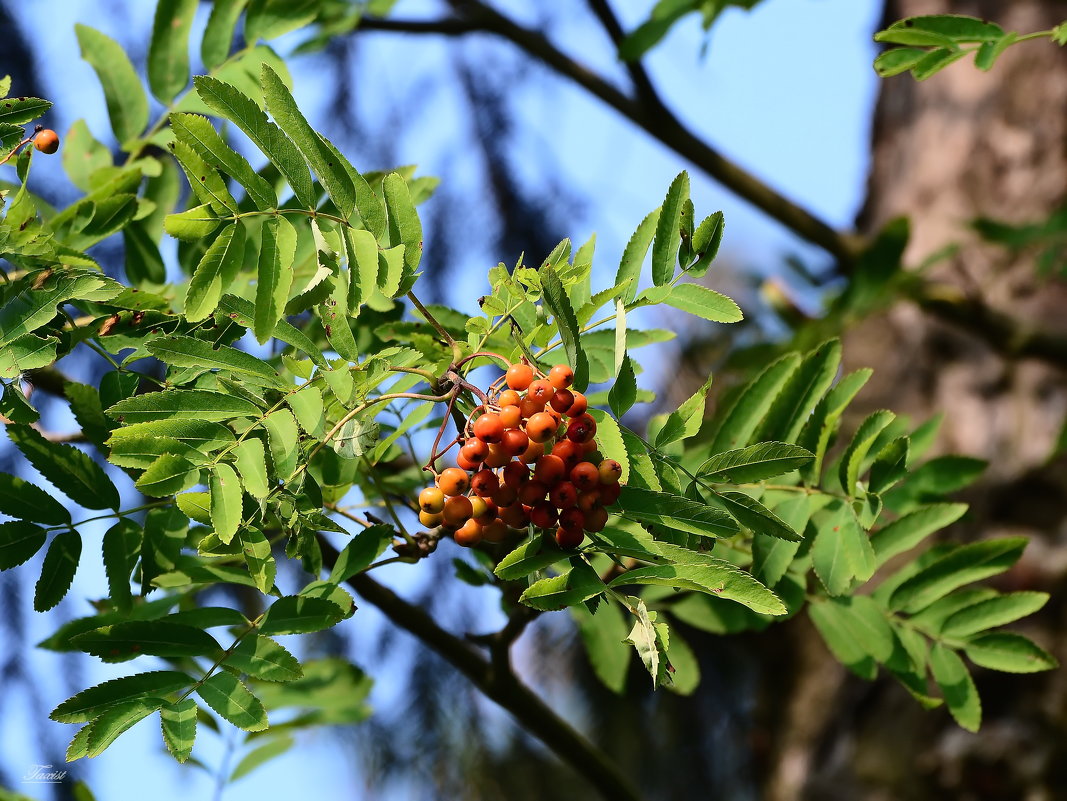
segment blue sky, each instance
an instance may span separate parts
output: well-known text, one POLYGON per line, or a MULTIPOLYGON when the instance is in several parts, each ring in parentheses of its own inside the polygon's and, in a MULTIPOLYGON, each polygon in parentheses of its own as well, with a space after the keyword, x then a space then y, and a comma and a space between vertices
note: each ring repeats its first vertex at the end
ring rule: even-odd
MULTIPOLYGON (((837 226, 849 226, 862 198, 866 174, 868 130, 876 85, 870 65, 875 53, 870 39, 881 5, 872 0, 765 0, 754 12, 727 11, 711 34, 706 55, 700 55, 705 36, 695 16, 679 25, 646 61, 666 100, 691 127, 739 163, 837 226)), ((601 274, 610 277, 626 239, 643 216, 658 204, 673 176, 688 165, 610 110, 562 81, 551 79, 530 83, 516 104, 522 115, 521 147, 556 164, 584 205, 569 234, 579 243, 596 231, 601 274)), ((98 139, 108 141, 102 96, 91 69, 78 59, 73 23, 84 22, 126 41, 147 42, 153 3, 61 0, 56 3, 25 3, 12 10, 32 37, 39 66, 57 65, 41 74, 55 107, 48 121, 62 134, 76 118, 85 117, 98 139)), ((178 768, 162 753, 157 729, 147 722, 122 738, 92 766, 91 784, 99 799, 141 801, 148 786, 157 798, 210 797, 213 782, 200 771, 178 768)), ((303 737, 293 751, 226 790, 225 799, 358 795, 359 780, 347 772, 339 745, 323 732, 303 737)), ((701 215, 722 208, 728 221, 723 257, 763 275, 777 272, 783 253, 797 252, 816 260, 822 256, 702 175, 692 171, 694 204, 701 215)), ((444 54, 444 42, 382 35, 372 44, 373 74, 360 79, 361 103, 388 108, 391 98, 435 70, 444 54)), ((403 130, 395 143, 401 163, 419 162, 424 170, 460 187, 470 184, 475 166, 463 153, 443 163, 444 139, 464 126, 445 97, 431 104, 436 125, 419 124, 403 130)), ((22 767, 39 761, 35 743, 25 740, 26 709, 5 708, 0 727, 0 750, 9 773, 18 778, 22 767)), ((582 17, 552 32, 556 41, 576 56, 623 79, 624 74, 582 17)), ((316 57, 292 62, 297 96, 313 121, 329 135, 332 124, 317 77, 316 57)), ((94 547, 102 530, 87 533, 86 554, 67 608, 70 614, 88 614, 87 600, 104 581, 94 547)), ((66 698, 57 654, 36 652, 31 663, 48 707, 66 698)), ((471 253, 464 259, 472 282, 484 280, 474 272, 518 254, 471 253)), ((364 665, 379 681, 373 700, 378 706, 392 704, 395 687, 378 665, 364 665)), ((36 160, 35 173, 40 180, 64 181, 58 158, 36 160)), ((85 661, 84 685, 115 676, 115 668, 85 661)), ((400 0, 397 15, 431 15, 437 3, 400 0)), ((636 25, 647 2, 618 2, 627 28, 636 25)), ((372 628, 379 623, 374 611, 362 610, 347 625, 372 628)), ((201 744, 204 760, 218 759, 223 749, 207 735, 201 744)), ((43 637, 55 615, 33 618, 32 626, 43 637)), ((404 584, 408 575, 401 569, 381 579, 404 584)), ((529 6, 520 0, 499 4, 518 13, 529 6)), ((65 739, 75 727, 51 724, 65 739)), ((480 290, 454 300, 467 307, 480 290)), ((554 0, 550 7, 561 10, 570 3, 554 0)))

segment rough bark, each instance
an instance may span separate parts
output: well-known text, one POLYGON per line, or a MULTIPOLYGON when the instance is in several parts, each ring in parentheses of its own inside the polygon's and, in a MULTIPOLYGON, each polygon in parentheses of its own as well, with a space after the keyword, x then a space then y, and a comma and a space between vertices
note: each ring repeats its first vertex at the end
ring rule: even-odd
MULTIPOLYGON (((869 235, 896 216, 908 215, 913 230, 905 261, 913 267, 949 243, 960 244, 955 256, 937 263, 929 274, 1037 327, 1067 332, 1067 283, 1036 277, 1032 252, 1015 258, 979 240, 968 224, 979 215, 1014 223, 1041 221, 1067 201, 1067 50, 1039 40, 1013 47, 989 74, 963 61, 922 84, 905 75, 883 82, 874 120, 869 194, 857 227, 869 235)), ((806 648, 793 681, 792 702, 782 727, 766 794, 767 799, 1055 799, 1067 795, 1063 728, 1067 723, 1065 671, 1022 677, 974 671, 985 702, 983 729, 975 736, 960 730, 943 711, 923 712, 900 687, 887 680, 865 688, 857 678, 843 681, 826 652, 813 655, 806 648)), ((1067 654, 1063 594, 1067 564, 1067 467, 1049 456, 1067 410, 1067 376, 1037 361, 1004 359, 979 338, 947 326, 910 305, 900 304, 852 329, 845 339, 846 369, 876 365, 875 377, 858 399, 867 409, 890 408, 923 419, 939 411, 946 414, 937 450, 979 456, 992 462, 982 484, 967 497, 975 512, 954 536, 982 537, 1022 533, 1034 538, 1022 563, 999 582, 1002 589, 1040 589, 1054 593, 1049 608, 1025 630, 1064 661, 1067 654)), ((982 16, 1020 33, 1050 28, 1067 18, 1067 3, 1050 0, 887 0, 885 22, 916 14, 955 13, 982 16)))

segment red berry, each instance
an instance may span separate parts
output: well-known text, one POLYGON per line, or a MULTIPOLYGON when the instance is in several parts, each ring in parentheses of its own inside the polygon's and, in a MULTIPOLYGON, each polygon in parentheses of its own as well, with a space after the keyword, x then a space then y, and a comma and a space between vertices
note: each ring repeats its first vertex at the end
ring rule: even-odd
POLYGON ((603 530, 607 523, 608 519, 608 511, 601 506, 597 506, 586 514, 585 529, 592 532, 598 532, 603 530))
POLYGON ((605 506, 609 506, 615 503, 618 499, 621 492, 621 484, 614 484, 600 485, 599 492, 601 503, 605 506))
POLYGON ((561 364, 553 367, 548 374, 548 379, 553 386, 557 389, 564 389, 568 387, 573 383, 574 377, 573 371, 569 366, 561 364))
POLYGON ((568 389, 559 389, 553 395, 550 401, 551 407, 558 412, 564 414, 570 409, 574 401, 574 396, 568 389))
POLYGON ((581 510, 574 506, 564 509, 560 512, 559 521, 560 527, 568 529, 576 529, 580 531, 584 529, 586 520, 585 515, 581 510))
POLYGON ((442 471, 438 477, 437 484, 440 489, 445 495, 452 496, 457 496, 461 495, 467 491, 469 487, 469 477, 466 471, 457 467, 453 468, 449 467, 442 471))
POLYGON ((578 492, 574 484, 569 481, 561 481, 550 490, 549 499, 555 506, 561 509, 565 509, 576 505, 578 500, 578 492))
POLYGON ((515 460, 504 467, 503 474, 503 479, 504 483, 517 489, 529 479, 530 471, 528 467, 524 462, 515 460))
POLYGON ((528 419, 540 412, 544 411, 545 405, 542 403, 538 403, 535 399, 527 397, 521 401, 520 406, 521 418, 528 419))
POLYGON ((518 498, 518 493, 516 488, 505 484, 500 486, 497 491, 493 494, 492 499, 498 508, 506 507, 515 503, 518 498))
POLYGON ((582 529, 569 529, 561 527, 556 530, 555 538, 558 545, 564 549, 571 549, 579 547, 584 539, 584 533, 582 529))
POLYGON ((571 480, 579 490, 590 490, 597 486, 599 482, 599 475, 597 467, 593 464, 584 460, 578 464, 571 470, 570 475, 571 480))
POLYGON ((552 454, 560 457, 568 467, 572 467, 578 462, 579 456, 579 446, 571 440, 567 439, 562 439, 555 443, 552 449, 552 454))
POLYGON ((534 371, 528 364, 514 364, 507 370, 505 378, 506 382, 510 389, 519 391, 527 389, 530 385, 534 378, 534 371))
POLYGON ((499 415, 492 413, 485 413, 477 418, 473 425, 473 431, 476 436, 488 443, 500 443, 505 427, 499 415))
POLYGON ((518 497, 523 504, 531 506, 542 500, 546 497, 549 488, 539 480, 532 480, 525 483, 518 491, 518 497))
POLYGON ((515 457, 522 455, 529 446, 530 442, 528 435, 523 431, 519 429, 508 429, 504 433, 501 443, 501 449, 510 456, 515 457))
POLYGON ((477 496, 470 497, 472 505, 472 517, 480 523, 484 525, 496 518, 497 514, 496 506, 491 499, 487 499, 477 496))
POLYGON ((471 487, 473 492, 481 498, 491 498, 499 487, 499 480, 496 474, 490 469, 482 469, 474 475, 471 481, 471 487))
POLYGON ((557 525, 558 519, 558 513, 556 507, 551 503, 547 501, 539 501, 531 507, 529 517, 530 521, 536 527, 549 529, 557 525))
POLYGON ((566 467, 562 459, 557 456, 550 454, 546 454, 538 459, 534 471, 534 478, 546 485, 551 486, 559 482, 566 475, 566 467))
POLYGON ((567 437, 575 442, 584 444, 593 440, 596 432, 596 424, 594 419, 590 415, 586 414, 572 420, 567 429, 567 437))
POLYGON ((601 506, 600 493, 594 490, 579 493, 577 505, 583 512, 588 512, 601 506))

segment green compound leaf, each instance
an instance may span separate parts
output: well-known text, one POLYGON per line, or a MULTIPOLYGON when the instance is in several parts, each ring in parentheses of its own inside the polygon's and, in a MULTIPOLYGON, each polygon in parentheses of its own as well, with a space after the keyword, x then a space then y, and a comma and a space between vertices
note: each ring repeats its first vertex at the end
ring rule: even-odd
POLYGON ((319 631, 334 625, 344 617, 344 611, 336 604, 321 598, 306 596, 285 596, 274 602, 268 609, 259 629, 260 634, 268 635, 306 633, 319 631))
POLYGON ((540 270, 541 285, 543 292, 543 301, 554 318, 567 356, 567 360, 574 372, 574 388, 582 393, 586 388, 588 381, 588 361, 580 343, 578 321, 565 289, 556 271, 549 265, 540 270))
POLYGON ((558 576, 541 579, 530 585, 520 596, 520 602, 540 611, 556 610, 577 604, 599 595, 605 591, 606 586, 594 570, 585 563, 580 564, 558 576))
MULTIPOLYGON (((206 390, 179 389, 148 393, 129 398, 116 404, 105 410, 108 416, 127 425, 155 421, 189 421, 208 422, 227 421, 237 417, 260 417, 261 409, 250 401, 235 395, 206 390)), ((118 429, 112 436, 124 436, 124 429, 118 429)), ((154 430, 165 430, 159 426, 154 430)))
POLYGON ((234 122, 279 170, 288 182, 302 206, 309 209, 316 208, 316 197, 306 163, 295 145, 266 115, 251 99, 229 84, 207 76, 198 76, 193 80, 198 95, 212 111, 234 122))
POLYGON ((93 68, 102 86, 111 124, 116 137, 126 150, 127 143, 138 138, 147 126, 149 115, 148 101, 142 85, 132 64, 120 45, 108 36, 90 27, 78 24, 75 28, 82 56, 93 68))
POLYGON ((261 680, 286 682, 298 679, 303 676, 299 661, 286 649, 271 638, 258 634, 253 634, 244 638, 237 647, 226 659, 225 664, 247 675, 261 680))
POLYGON ((241 524, 243 516, 242 505, 242 488, 236 473, 229 464, 219 463, 214 466, 209 483, 210 508, 211 522, 215 533, 222 542, 229 543, 233 538, 241 524))
POLYGON ((775 594, 749 574, 722 560, 709 560, 715 563, 658 565, 628 571, 612 580, 608 586, 612 587, 651 584, 692 590, 739 603, 760 614, 777 615, 786 614, 786 608, 775 594))
POLYGON ((712 506, 682 496, 626 485, 621 490, 618 506, 627 518, 641 522, 657 524, 674 529, 706 537, 730 536, 738 532, 738 527, 730 515, 712 506))
POLYGON ((192 698, 186 698, 178 702, 164 705, 160 710, 161 725, 163 739, 169 752, 180 763, 186 762, 191 754, 196 735, 197 713, 197 704, 192 698))
POLYGON ((206 319, 216 310, 223 295, 236 276, 241 266, 244 253, 245 232, 240 222, 225 226, 212 242, 198 264, 188 285, 185 300, 185 313, 189 322, 198 322, 206 319))
POLYGON ((8 473, 0 473, 0 514, 33 521, 47 525, 64 525, 71 521, 70 514, 62 504, 36 485, 8 473))
POLYGON ((168 657, 192 657, 201 656, 214 658, 222 654, 222 650, 217 641, 203 630, 190 625, 155 620, 151 621, 131 621, 119 623, 77 635, 70 640, 78 649, 109 662, 122 661, 141 655, 168 657))
POLYGON ((194 683, 192 677, 180 671, 153 671, 114 679, 84 690, 58 705, 49 715, 52 720, 63 723, 82 723, 90 721, 109 707, 122 702, 180 691, 194 683))
POLYGON ((737 304, 732 299, 705 286, 691 283, 675 285, 665 299, 665 303, 680 310, 713 322, 724 323, 740 322, 744 316, 737 304))
POLYGON ((930 652, 930 665, 933 676, 941 691, 948 709, 958 724, 969 731, 975 732, 980 728, 982 714, 981 705, 977 690, 968 670, 956 652, 940 643, 935 643, 930 652))
POLYGON ((237 727, 246 731, 261 731, 268 728, 267 714, 258 698, 250 692, 244 684, 231 674, 221 671, 212 676, 199 686, 197 692, 207 705, 222 717, 237 727))
POLYGON ((719 453, 705 461, 697 471, 697 476, 712 481, 727 482, 737 484, 756 482, 782 475, 804 466, 813 459, 813 455, 804 448, 786 443, 766 442, 740 449, 719 453))
POLYGON ((82 546, 81 535, 75 530, 61 531, 55 536, 46 553, 42 568, 42 573, 35 587, 34 606, 35 611, 43 612, 53 608, 59 603, 69 590, 79 563, 82 546))
POLYGON ((24 563, 34 556, 45 544, 47 537, 46 531, 39 526, 25 521, 15 521, 0 524, 0 570, 6 570, 15 567, 24 563))
POLYGON ((27 426, 7 426, 8 436, 35 469, 75 502, 88 509, 118 509, 120 501, 118 491, 103 469, 86 454, 73 446, 48 441, 39 432, 27 426))
POLYGON ((86 742, 86 756, 91 757, 99 756, 123 733, 161 707, 166 701, 160 698, 149 698, 130 701, 114 705, 103 711, 91 724, 86 742))
POLYGON ((149 45, 147 69, 150 88, 158 100, 166 106, 187 86, 189 79, 189 35, 199 0, 160 0, 157 6, 149 45))
POLYGON ((238 375, 258 385, 281 389, 288 387, 288 382, 282 380, 277 371, 265 362, 248 353, 226 345, 214 345, 210 342, 186 336, 170 336, 155 339, 146 344, 147 350, 162 361, 175 366, 227 371, 238 375))

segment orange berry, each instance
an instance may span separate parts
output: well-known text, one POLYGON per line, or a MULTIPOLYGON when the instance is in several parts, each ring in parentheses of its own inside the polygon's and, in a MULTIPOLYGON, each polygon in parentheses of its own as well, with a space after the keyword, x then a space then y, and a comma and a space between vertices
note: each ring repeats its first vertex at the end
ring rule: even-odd
POLYGON ((521 457, 521 460, 526 463, 532 463, 545 452, 543 443, 539 443, 531 439, 527 449, 521 457))
POLYGON ((469 486, 469 477, 466 471, 457 467, 453 468, 449 467, 442 471, 437 480, 437 485, 444 494, 450 496, 460 496, 468 490, 469 486))
POLYGON ((579 547, 584 539, 584 533, 582 529, 569 529, 561 527, 556 530, 555 538, 558 545, 564 549, 571 549, 579 547))
POLYGON ((505 466, 510 460, 508 453, 498 444, 489 445, 489 454, 484 462, 485 466, 491 468, 497 468, 505 466))
POLYGON ((518 503, 514 503, 511 505, 498 508, 498 513, 501 519, 509 526, 516 528, 522 528, 526 526, 529 521, 527 513, 522 504, 518 503))
POLYGON ((430 513, 423 511, 419 511, 419 520, 422 525, 427 528, 434 528, 442 524, 442 513, 430 513))
POLYGON ((518 406, 521 401, 521 396, 516 390, 509 389, 500 393, 497 399, 497 404, 502 408, 510 406, 518 406))
POLYGON ((453 535, 455 542, 460 545, 466 547, 471 547, 480 543, 483 537, 483 533, 482 526, 472 519, 469 519, 456 530, 453 535))
POLYGON ((478 463, 468 459, 461 450, 456 457, 456 463, 459 468, 465 471, 474 471, 478 469, 479 465, 478 463))
POLYGON ((504 541, 507 537, 509 532, 506 523, 498 518, 482 526, 482 536, 483 540, 493 543, 498 543, 504 541))
POLYGON ((568 365, 561 364, 553 367, 548 374, 548 381, 558 390, 567 388, 573 383, 574 377, 573 371, 568 365))
POLYGON ((475 436, 490 444, 499 443, 503 434, 505 427, 499 415, 490 412, 483 414, 477 418, 473 425, 473 432, 475 436))
POLYGON ((421 510, 429 514, 437 514, 441 512, 444 506, 444 494, 439 488, 433 487, 423 489, 419 496, 419 505, 421 510))
POLYGON ((572 404, 566 412, 567 416, 574 418, 579 417, 585 414, 588 408, 588 402, 586 398, 582 393, 576 392, 572 392, 573 398, 572 404))
POLYGON ((603 484, 616 484, 620 481, 622 474, 622 467, 616 460, 610 459, 606 459, 601 461, 598 467, 598 480, 603 484))
POLYGON ((506 373, 506 382, 510 389, 519 391, 527 389, 530 385, 534 378, 534 371, 529 365, 520 363, 510 366, 506 373))
POLYGON ((566 466, 562 459, 557 456, 550 454, 546 454, 537 460, 534 471, 534 478, 546 485, 552 486, 562 480, 566 474, 566 466))
POLYGON ((496 518, 496 506, 491 500, 487 500, 478 496, 469 496, 472 504, 472 518, 484 525, 496 518))
POLYGON ((564 460, 565 464, 569 467, 573 467, 578 461, 580 457, 579 446, 571 440, 567 439, 562 439, 554 444, 551 452, 564 460))
POLYGON ((527 398, 535 401, 543 405, 547 404, 554 394, 556 390, 549 381, 544 379, 540 379, 531 384, 527 392, 527 398))
POLYGON ((501 408, 499 415, 501 421, 505 429, 514 429, 520 426, 522 417, 519 405, 509 405, 501 408))
POLYGON ((59 138, 55 131, 50 129, 46 129, 39 132, 35 137, 33 142, 35 149, 46 154, 53 154, 59 149, 59 138))
POLYGON ((546 412, 538 412, 531 417, 527 422, 526 427, 526 432, 530 440, 537 443, 542 443, 546 442, 554 436, 557 430, 558 424, 554 417, 546 412))
POLYGON ((471 500, 465 496, 459 495, 447 498, 442 515, 444 524, 457 529, 473 517, 473 506, 471 500))
POLYGON ((496 474, 492 470, 484 468, 476 473, 471 480, 471 487, 474 494, 482 498, 487 498, 491 497, 499 487, 499 480, 496 474))
POLYGON ((600 476, 597 468, 594 464, 584 461, 571 468, 570 475, 571 480, 579 490, 590 490, 597 486, 600 476))
POLYGON ((471 438, 464 443, 460 450, 467 460, 476 463, 483 461, 488 456, 489 452, 488 444, 484 441, 478 438, 471 438))

